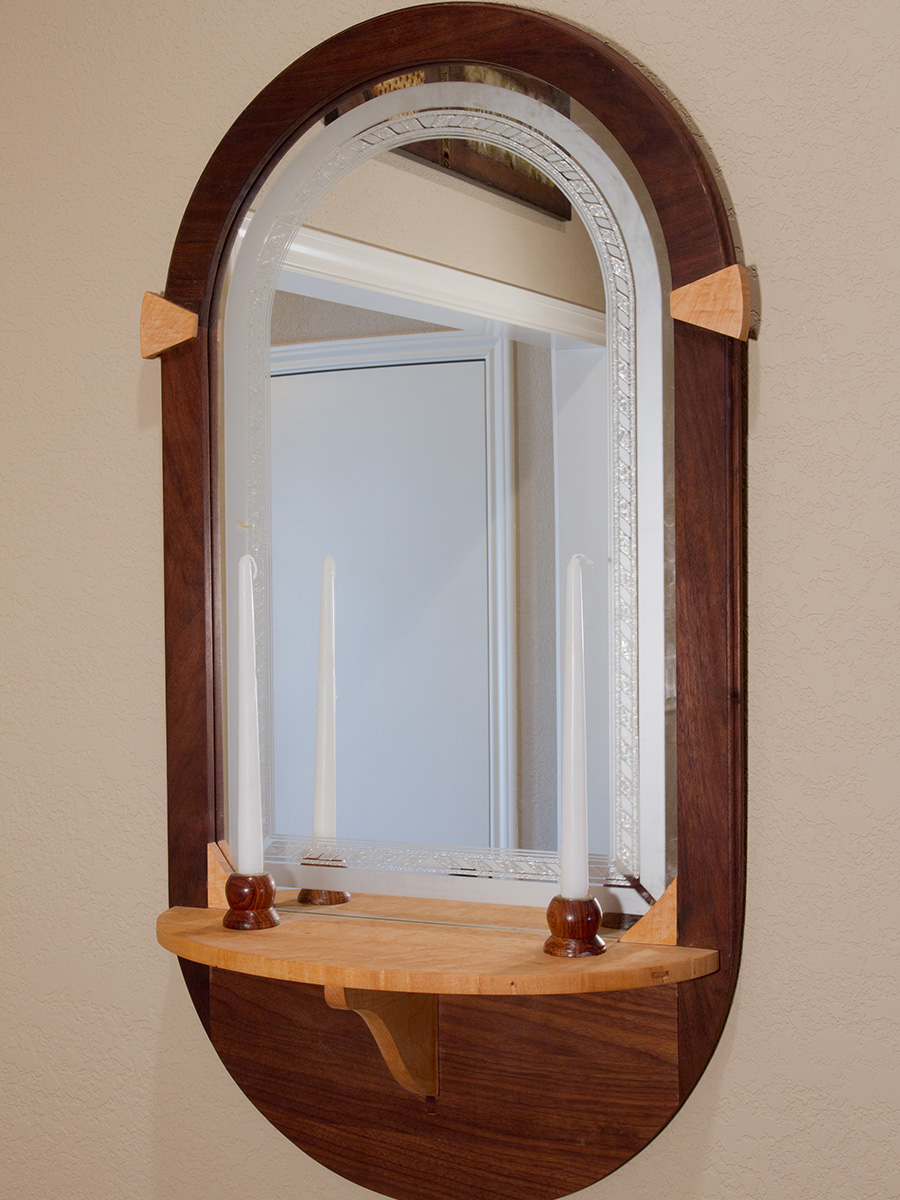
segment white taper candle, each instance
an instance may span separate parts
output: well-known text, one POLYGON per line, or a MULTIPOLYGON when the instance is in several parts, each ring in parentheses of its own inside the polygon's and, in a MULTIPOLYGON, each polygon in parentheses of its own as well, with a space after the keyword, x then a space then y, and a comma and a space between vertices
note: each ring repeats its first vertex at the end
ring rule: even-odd
POLYGON ((561 870, 560 893, 565 898, 585 898, 588 894, 588 842, 583 615, 581 556, 576 554, 569 560, 566 577, 561 781, 561 870))
POLYGON ((238 639, 237 806, 238 818, 235 871, 241 874, 262 874, 264 870, 259 734, 253 584, 256 566, 252 557, 246 554, 238 562, 238 639))
POLYGON ((335 564, 330 554, 322 561, 318 662, 316 744, 314 794, 313 835, 315 839, 336 837, 336 808, 335 703, 336 695, 335 672, 335 637, 334 592, 335 564))

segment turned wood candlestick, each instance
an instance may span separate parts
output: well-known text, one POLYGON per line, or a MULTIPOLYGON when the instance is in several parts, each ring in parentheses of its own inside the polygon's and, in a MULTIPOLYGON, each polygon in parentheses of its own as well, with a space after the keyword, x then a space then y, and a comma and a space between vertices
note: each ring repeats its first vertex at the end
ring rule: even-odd
POLYGON ((248 875, 232 873, 225 882, 225 896, 229 904, 229 908, 223 920, 223 927, 235 930, 255 930, 271 928, 279 924, 279 918, 273 907, 276 892, 274 878, 268 873, 248 875))
POLYGON ((581 957, 603 954, 606 949, 605 943, 597 935, 602 915, 599 903, 595 897, 572 899, 557 895, 551 901, 547 910, 547 921, 552 935, 545 941, 543 949, 546 954, 563 957, 581 957))

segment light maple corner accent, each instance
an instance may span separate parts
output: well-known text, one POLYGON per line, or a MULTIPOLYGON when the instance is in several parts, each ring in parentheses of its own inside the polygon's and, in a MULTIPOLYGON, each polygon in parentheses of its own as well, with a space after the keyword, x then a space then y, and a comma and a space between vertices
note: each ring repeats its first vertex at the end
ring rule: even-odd
POLYGON ((152 292, 144 292, 140 323, 140 342, 141 356, 146 359, 158 357, 165 350, 196 337, 198 332, 198 318, 196 314, 175 304, 152 292))
POLYGON ((225 895, 225 883, 234 870, 228 857, 219 843, 212 842, 207 844, 207 903, 210 908, 223 908, 228 909, 229 905, 225 895))
POLYGON ((750 324, 750 297, 747 273, 743 265, 735 264, 672 291, 670 297, 670 313, 673 318, 742 340, 748 340, 750 324))
POLYGON ((648 945, 677 945, 677 876, 659 899, 638 922, 620 936, 619 942, 631 942, 648 945))

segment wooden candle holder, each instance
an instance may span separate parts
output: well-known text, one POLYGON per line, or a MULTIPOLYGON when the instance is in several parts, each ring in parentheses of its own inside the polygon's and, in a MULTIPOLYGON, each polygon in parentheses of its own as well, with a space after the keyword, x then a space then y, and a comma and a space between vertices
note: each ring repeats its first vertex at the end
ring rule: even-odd
POLYGON ((273 907, 276 891, 274 879, 269 873, 248 875, 232 873, 225 882, 225 895, 229 908, 223 920, 223 926, 228 929, 239 930, 252 930, 267 929, 279 925, 279 918, 273 907))
POLYGON ((543 949, 546 954, 562 957, 582 957, 603 954, 606 949, 605 943, 597 935, 602 915, 600 905, 596 898, 591 897, 572 899, 557 895, 551 901, 547 910, 547 921, 552 935, 545 941, 543 949))

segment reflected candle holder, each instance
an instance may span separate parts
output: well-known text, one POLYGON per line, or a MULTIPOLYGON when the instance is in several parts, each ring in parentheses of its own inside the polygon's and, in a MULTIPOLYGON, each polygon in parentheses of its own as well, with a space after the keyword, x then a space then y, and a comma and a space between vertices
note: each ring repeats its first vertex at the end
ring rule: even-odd
POLYGON ((347 903, 351 898, 350 893, 342 891, 302 888, 298 894, 298 903, 319 906, 326 906, 347 903))
POLYGON ((595 897, 571 899, 558 895, 551 900, 547 910, 547 921, 551 934, 544 943, 544 954, 560 957, 582 957, 599 955, 605 952, 607 946, 597 935, 603 913, 595 897))
POLYGON ((279 918, 273 906, 276 892, 274 878, 268 873, 246 875, 232 872, 225 884, 225 896, 229 906, 223 921, 223 926, 228 929, 245 931, 267 929, 279 925, 279 918))
MULTIPOLYGON (((351 898, 350 893, 346 891, 304 887, 299 890, 297 899, 299 904, 303 904, 315 906, 327 906, 343 904, 349 902, 351 898)), ((340 859, 308 859, 304 861, 303 866, 326 866, 334 868, 345 868, 345 863, 340 859)))

